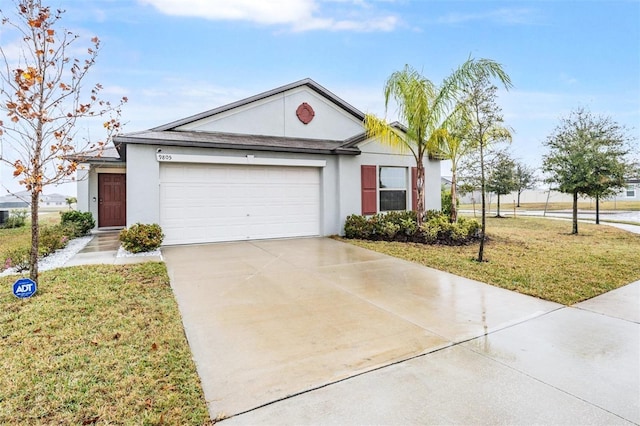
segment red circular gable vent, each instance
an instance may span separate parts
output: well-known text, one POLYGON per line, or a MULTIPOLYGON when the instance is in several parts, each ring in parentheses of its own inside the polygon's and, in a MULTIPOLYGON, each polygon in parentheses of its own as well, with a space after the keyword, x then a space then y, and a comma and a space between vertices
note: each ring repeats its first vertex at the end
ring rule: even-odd
POLYGON ((315 113, 312 107, 308 103, 304 102, 297 108, 296 113, 298 118, 303 124, 307 124, 313 120, 315 113))

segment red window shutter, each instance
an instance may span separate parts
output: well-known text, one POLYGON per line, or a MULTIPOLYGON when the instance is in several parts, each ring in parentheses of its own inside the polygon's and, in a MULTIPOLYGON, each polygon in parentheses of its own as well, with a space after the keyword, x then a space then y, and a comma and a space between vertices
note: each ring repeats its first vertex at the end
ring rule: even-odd
POLYGON ((377 213, 377 170, 376 166, 362 165, 361 168, 361 193, 362 215, 368 215, 377 213))
POLYGON ((417 168, 412 166, 411 171, 411 183, 412 193, 411 191, 412 197, 412 209, 413 211, 417 211, 418 198, 417 183, 417 168))

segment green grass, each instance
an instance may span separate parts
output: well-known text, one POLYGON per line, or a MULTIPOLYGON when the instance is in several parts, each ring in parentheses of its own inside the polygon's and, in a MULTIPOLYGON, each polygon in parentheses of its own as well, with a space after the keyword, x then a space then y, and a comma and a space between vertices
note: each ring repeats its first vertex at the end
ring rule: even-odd
POLYGON ((474 260, 477 256, 478 244, 459 247, 435 246, 389 242, 377 242, 354 240, 344 240, 356 245, 493 285, 548 300, 569 305, 588 299, 640 279, 640 236, 607 226, 579 223, 579 235, 570 235, 571 222, 530 218, 504 219, 489 218, 487 227, 489 240, 485 247, 485 259, 489 262, 479 263, 474 260))
POLYGON ((31 236, 30 225, 19 228, 5 229, 0 229, 0 255, 5 252, 16 248, 20 246, 30 246, 30 240, 31 236))
MULTIPOLYGON (((547 204, 544 202, 536 203, 521 203, 518 209, 523 210, 545 210, 545 206, 547 211, 562 210, 572 210, 572 202, 551 202, 547 204)), ((640 201, 623 201, 618 200, 614 201, 600 201, 600 210, 623 210, 636 211, 640 210, 640 201)), ((596 207, 595 201, 578 201, 578 207, 580 210, 595 211, 596 207)), ((501 202, 501 211, 513 211, 513 200, 503 200, 501 202)), ((469 210, 473 209, 473 204, 460 204, 459 209, 469 210)), ((496 206, 495 199, 491 204, 491 210, 495 212, 496 206)), ((480 212, 480 204, 476 202, 475 209, 480 212)))
POLYGON ((41 273, 37 294, 30 299, 20 300, 11 295, 11 285, 16 277, 0 277, 0 363, 2 370, 0 377, 0 424, 167 424, 194 425, 209 424, 208 414, 200 384, 184 333, 179 312, 170 287, 165 265, 161 263, 143 263, 123 266, 101 265, 64 268, 41 273))
MULTIPOLYGON (((0 228, 0 255, 6 251, 15 249, 21 246, 30 247, 31 241, 31 221, 28 219, 26 225, 22 227, 9 229, 0 228)), ((48 213, 40 216, 39 221, 40 225, 54 225, 60 223, 60 215, 57 213, 48 213)))

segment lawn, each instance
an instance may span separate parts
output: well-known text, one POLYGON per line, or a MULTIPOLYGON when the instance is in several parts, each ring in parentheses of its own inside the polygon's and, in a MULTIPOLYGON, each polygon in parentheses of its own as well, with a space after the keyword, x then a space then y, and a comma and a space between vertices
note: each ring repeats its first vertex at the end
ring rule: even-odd
MULTIPOLYGON (((30 246, 31 238, 31 221, 27 217, 27 222, 25 226, 18 228, 6 229, 0 228, 0 256, 8 250, 14 249, 20 246, 30 246)), ((60 223, 60 216, 58 212, 47 212, 40 215, 39 219, 40 225, 52 225, 60 223)))
MULTIPOLYGON (((552 202, 548 203, 542 202, 536 203, 522 203, 518 210, 545 210, 549 211, 564 210, 572 210, 572 202, 552 202)), ((640 201, 635 201, 608 200, 599 202, 601 211, 623 210, 636 211, 640 210, 640 201)), ((578 206, 579 210, 595 212, 596 206, 595 201, 579 201, 578 206)), ((502 199, 501 202, 501 211, 513 211, 514 201, 502 199)), ((472 210, 474 206, 471 204, 461 204, 458 208, 466 210, 472 210)), ((490 205, 491 211, 495 213, 496 205, 495 199, 490 205)), ((475 207, 479 212, 480 204, 476 203, 475 207)))
POLYGON ((163 263, 144 263, 124 266, 102 265, 63 268, 41 273, 37 295, 28 300, 20 300, 11 295, 11 285, 16 276, 0 278, 0 337, 2 341, 0 347, 0 424, 160 424, 201 425, 210 422, 201 387, 184 333, 180 316, 163 263))
POLYGON ((578 235, 571 235, 571 222, 533 218, 501 219, 489 218, 487 227, 489 240, 485 247, 485 264, 472 260, 477 257, 478 245, 454 247, 399 243, 346 240, 356 245, 493 285, 548 300, 569 305, 588 299, 640 279, 640 236, 607 226, 581 223, 578 235))

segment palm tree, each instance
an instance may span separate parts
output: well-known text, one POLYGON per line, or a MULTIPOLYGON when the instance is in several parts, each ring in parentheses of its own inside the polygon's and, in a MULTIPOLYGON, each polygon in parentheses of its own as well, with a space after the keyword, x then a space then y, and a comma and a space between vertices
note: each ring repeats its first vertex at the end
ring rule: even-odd
POLYGON ((432 135, 427 144, 427 150, 436 159, 451 161, 451 193, 450 222, 453 223, 457 221, 457 172, 459 161, 465 156, 474 150, 475 146, 468 140, 467 136, 470 125, 467 115, 466 109, 461 105, 445 120, 440 129, 437 129, 432 135))
POLYGON ((462 87, 471 82, 487 76, 498 78, 507 88, 511 86, 510 78, 497 62, 487 59, 474 59, 470 58, 444 80, 439 87, 408 65, 402 70, 394 72, 388 79, 384 87, 385 110, 388 110, 389 102, 393 100, 397 105, 399 118, 406 131, 401 132, 393 128, 390 123, 371 114, 365 116, 364 124, 368 137, 374 137, 401 151, 410 151, 416 160, 417 174, 417 211, 418 225, 422 224, 425 212, 424 199, 424 157, 429 154, 428 142, 441 127, 447 116, 456 109, 462 87))

